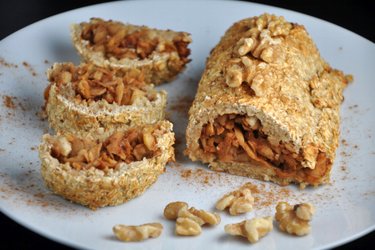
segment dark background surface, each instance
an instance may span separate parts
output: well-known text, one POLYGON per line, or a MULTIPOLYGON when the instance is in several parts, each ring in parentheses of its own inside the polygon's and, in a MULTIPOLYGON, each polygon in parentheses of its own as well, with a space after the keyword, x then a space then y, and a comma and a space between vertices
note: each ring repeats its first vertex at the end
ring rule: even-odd
MULTIPOLYGON (((284 8, 296 11, 317 17, 336 24, 354 32, 364 37, 373 42, 375 41, 375 1, 357 1, 303 0, 292 0, 276 1, 251 1, 284 8)), ((102 0, 77 0, 73 1, 69 0, 12 0, 8 1, 0 1, 0 40, 14 32, 32 23, 53 15, 69 10, 93 4, 107 2, 102 0)), ((69 248, 49 240, 19 225, 0 213, 0 249, 69 249, 69 248)), ((340 249, 373 249, 372 245, 375 243, 375 231, 361 238, 337 248, 340 249)))

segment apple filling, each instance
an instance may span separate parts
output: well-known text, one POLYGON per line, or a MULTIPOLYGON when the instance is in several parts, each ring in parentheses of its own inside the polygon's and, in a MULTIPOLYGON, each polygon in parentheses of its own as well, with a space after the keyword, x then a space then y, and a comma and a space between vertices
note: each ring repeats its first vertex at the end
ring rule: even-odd
MULTIPOLYGON (((146 98, 150 101, 152 101, 156 98, 155 93, 147 91, 147 86, 144 81, 143 76, 137 69, 126 72, 119 70, 112 70, 96 66, 92 64, 82 64, 76 67, 71 63, 65 63, 58 67, 48 76, 51 83, 56 83, 58 87, 67 83, 71 83, 75 93, 75 100, 79 103, 83 101, 95 101, 104 100, 111 104, 115 103, 119 105, 131 105, 139 98, 146 98)), ((48 100, 49 91, 50 85, 45 92, 45 99, 48 100)))
POLYGON ((116 132, 103 141, 89 139, 87 138, 78 138, 72 135, 68 135, 53 137, 51 152, 52 157, 58 159, 60 163, 70 163, 71 167, 78 170, 85 169, 96 168, 102 170, 114 169, 121 163, 131 163, 135 161, 140 161, 145 158, 148 159, 160 154, 160 151, 157 147, 154 132, 151 128, 147 127, 143 129, 133 129, 123 132, 116 132))
POLYGON ((182 33, 176 33, 177 35, 170 40, 162 40, 162 37, 157 35, 157 31, 143 26, 137 29, 132 28, 119 22, 110 21, 105 21, 99 18, 92 18, 90 22, 81 24, 82 31, 81 34, 81 38, 89 42, 88 46, 90 46, 94 51, 103 53, 107 59, 113 57, 119 60, 124 58, 135 59, 143 59, 147 58, 155 51, 159 53, 168 52, 177 52, 180 58, 184 61, 188 62, 187 58, 191 52, 188 48, 189 40, 188 42, 182 33))
POLYGON ((262 126, 260 122, 257 118, 234 114, 226 114, 217 117, 213 123, 208 123, 202 128, 200 139, 200 144, 201 148, 205 154, 209 154, 214 157, 216 161, 224 162, 255 163, 264 166, 273 167, 278 177, 283 178, 293 178, 301 182, 306 182, 313 185, 318 183, 332 165, 331 161, 327 158, 324 152, 318 151, 316 158, 316 163, 314 169, 303 166, 304 155, 302 151, 296 152, 290 143, 278 142, 272 141, 272 143, 268 140, 268 136, 262 131, 262 126))

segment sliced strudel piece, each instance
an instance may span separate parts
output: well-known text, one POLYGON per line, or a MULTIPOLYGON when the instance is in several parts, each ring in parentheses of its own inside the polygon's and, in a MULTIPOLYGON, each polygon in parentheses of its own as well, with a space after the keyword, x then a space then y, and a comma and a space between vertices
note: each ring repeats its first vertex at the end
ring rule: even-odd
POLYGON ((120 69, 109 69, 100 67, 93 64, 83 64, 76 66, 71 63, 56 63, 48 72, 48 77, 50 84, 45 92, 46 103, 45 107, 50 126, 58 132, 63 133, 68 132, 82 135, 96 133, 105 136, 110 134, 120 128, 135 126, 141 124, 150 124, 164 119, 165 114, 166 98, 167 95, 165 91, 156 91, 152 86, 145 83, 142 75, 137 68, 130 71, 123 71, 120 69))
POLYGON ((84 61, 92 63, 102 67, 121 68, 125 70, 139 69, 143 74, 147 83, 158 84, 170 81, 181 72, 189 61, 190 50, 188 46, 191 41, 190 33, 182 32, 178 32, 170 30, 162 30, 154 29, 144 26, 132 25, 110 20, 106 21, 99 18, 93 18, 88 22, 84 22, 72 25, 72 36, 73 42, 78 52, 84 61))
POLYGON ((140 195, 157 180, 158 176, 163 173, 167 162, 174 159, 174 151, 172 146, 175 140, 171 122, 161 121, 152 125, 146 125, 115 132, 106 138, 96 138, 94 134, 84 137, 78 137, 72 134, 63 134, 52 136, 48 134, 44 135, 42 143, 39 149, 42 176, 47 186, 55 193, 69 200, 95 209, 100 207, 118 205, 140 195))

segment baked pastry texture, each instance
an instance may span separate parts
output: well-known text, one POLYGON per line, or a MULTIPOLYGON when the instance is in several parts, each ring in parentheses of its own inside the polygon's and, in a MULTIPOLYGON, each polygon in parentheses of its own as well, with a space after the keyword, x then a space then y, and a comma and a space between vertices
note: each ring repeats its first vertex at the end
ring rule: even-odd
POLYGON ((50 126, 58 132, 63 133, 69 132, 79 135, 95 134, 107 136, 120 128, 129 127, 145 124, 150 124, 164 119, 167 95, 165 91, 156 91, 152 85, 145 84, 143 76, 137 69, 122 71, 122 69, 107 69, 91 64, 84 63, 78 66, 71 63, 55 63, 47 73, 50 84, 45 92, 45 97, 46 101, 45 108, 50 126))
POLYGON ((114 21, 110 20, 106 21, 99 18, 91 18, 89 22, 84 22, 72 25, 72 40, 79 54, 85 62, 93 63, 101 67, 121 68, 125 70, 139 69, 144 75, 145 81, 156 85, 161 83, 170 81, 181 72, 189 61, 190 50, 188 46, 191 41, 190 33, 182 32, 177 32, 170 30, 161 30, 149 28, 145 26, 138 26, 114 21))
POLYGON ((288 22, 282 17, 266 14, 257 17, 247 18, 236 23, 228 29, 218 44, 212 51, 207 61, 205 70, 200 81, 197 93, 189 113, 189 122, 186 133, 187 143, 187 155, 194 161, 199 160, 208 164, 214 170, 275 182, 279 184, 299 183, 303 187, 307 185, 317 185, 329 182, 330 171, 335 158, 335 152, 338 145, 340 117, 339 109, 343 99, 343 92, 350 78, 338 70, 332 68, 321 57, 317 48, 304 26, 288 22))
POLYGON ((54 136, 47 134, 43 136, 42 143, 39 148, 39 154, 41 161, 41 172, 45 183, 53 192, 73 202, 87 206, 92 209, 107 206, 119 205, 141 194, 156 181, 159 175, 163 173, 167 162, 174 159, 174 151, 172 146, 174 142, 174 135, 171 122, 161 121, 155 124, 139 126, 135 128, 119 131, 106 138, 97 138, 93 135, 86 137, 80 137, 70 134, 58 134, 54 136))

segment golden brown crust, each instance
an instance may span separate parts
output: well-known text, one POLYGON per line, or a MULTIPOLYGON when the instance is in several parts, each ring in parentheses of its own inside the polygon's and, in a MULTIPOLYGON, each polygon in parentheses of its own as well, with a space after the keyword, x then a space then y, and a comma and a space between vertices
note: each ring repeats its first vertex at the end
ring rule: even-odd
MULTIPOLYGON (((49 89, 48 99, 46 103, 46 111, 50 126, 57 132, 63 133, 68 132, 83 136, 90 134, 99 134, 104 137, 112 133, 117 130, 144 124, 150 124, 164 119, 167 95, 165 91, 156 91, 150 86, 147 87, 147 92, 155 95, 155 99, 151 101, 143 98, 130 105, 119 105, 115 103, 110 104, 104 100, 89 102, 78 102, 75 98, 76 94, 71 83, 58 86, 53 82, 49 89)), ((48 72, 49 79, 54 71, 58 71, 69 63, 56 63, 48 72)))
POLYGON ((121 68, 124 70, 131 70, 136 68, 142 71, 145 77, 145 81, 156 85, 164 82, 168 82, 175 78, 184 69, 186 64, 190 61, 187 57, 190 52, 185 46, 191 42, 190 34, 185 32, 177 32, 170 30, 164 30, 152 29, 145 26, 139 26, 111 21, 104 21, 98 18, 92 18, 89 23, 89 24, 100 22, 108 23, 109 22, 119 24, 129 33, 141 30, 146 32, 151 39, 156 38, 161 46, 159 46, 146 58, 125 58, 118 59, 114 57, 107 57, 104 53, 95 51, 89 46, 89 41, 82 39, 82 26, 88 23, 84 22, 72 25, 71 32, 73 43, 83 61, 93 63, 102 67, 121 68), (176 44, 176 42, 184 45, 184 55, 175 50, 169 51, 164 51, 164 44, 176 44))
MULTIPOLYGON (((347 83, 344 74, 340 71, 333 69, 321 58, 315 45, 303 26, 286 22, 283 18, 266 14, 259 17, 250 18, 239 21, 229 28, 219 43, 213 50, 207 61, 206 68, 200 81, 197 94, 189 113, 189 122, 186 134, 187 140, 187 153, 192 160, 200 160, 209 164, 212 168, 261 179, 267 179, 282 184, 293 182, 302 182, 295 179, 279 177, 273 167, 258 163, 250 164, 255 166, 250 168, 248 164, 226 163, 215 161, 212 156, 203 152, 200 147, 199 140, 203 125, 212 121, 221 114, 239 114, 258 118, 262 125, 262 129, 269 139, 292 144, 296 152, 302 151, 304 156, 303 166, 311 169, 315 168, 318 150, 324 153, 329 160, 333 162, 338 144, 339 128, 339 108, 343 98, 342 92, 347 83)), ((327 182, 330 176, 328 171, 316 184, 327 182)))
POLYGON ((43 140, 39 150, 39 154, 41 161, 41 170, 42 176, 47 186, 55 193, 71 201, 87 206, 92 209, 101 207, 118 205, 140 195, 151 185, 157 180, 158 176, 164 172, 165 166, 168 161, 174 158, 174 150, 172 146, 174 143, 174 134, 172 131, 172 124, 167 121, 161 121, 156 124, 143 126, 151 126, 156 129, 156 144, 161 153, 151 158, 133 162, 129 164, 123 163, 115 169, 110 169, 106 172, 95 168, 91 168, 86 170, 78 170, 71 167, 69 163, 62 164, 55 158, 51 156, 51 139, 53 136, 47 134, 43 136, 43 140))

